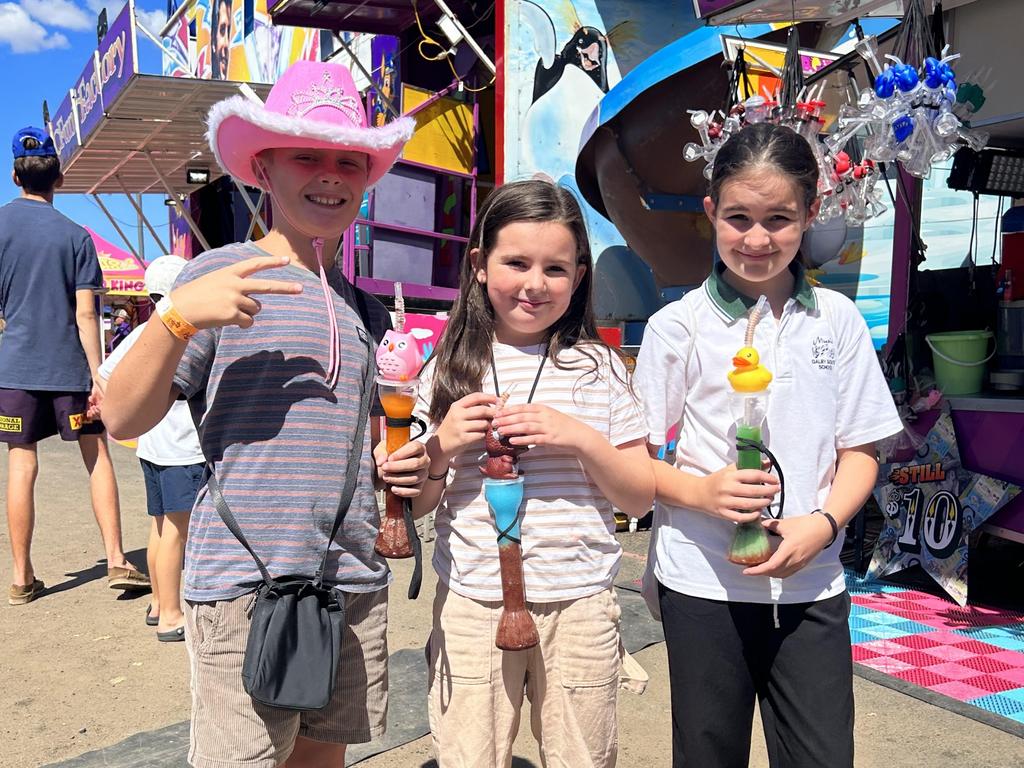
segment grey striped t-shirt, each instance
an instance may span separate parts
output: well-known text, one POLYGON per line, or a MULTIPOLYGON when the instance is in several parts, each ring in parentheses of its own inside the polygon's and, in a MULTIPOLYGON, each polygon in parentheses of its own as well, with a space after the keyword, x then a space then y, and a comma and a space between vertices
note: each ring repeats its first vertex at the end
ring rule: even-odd
MULTIPOLYGON (((329 351, 328 314, 318 274, 290 265, 259 272, 258 277, 302 283, 301 295, 258 295, 262 308, 249 330, 234 326, 200 331, 190 342, 174 376, 174 384, 187 396, 206 458, 213 461, 226 500, 244 534, 273 575, 313 575, 328 539, 339 502, 367 364, 372 364, 360 335, 365 333, 352 286, 335 266, 329 274, 341 342, 340 377, 332 392, 325 382, 329 351)), ((185 598, 194 601, 229 599, 253 590, 261 581, 254 561, 221 521, 205 488, 198 496, 191 519, 185 562, 185 598)), ((380 521, 373 488, 370 430, 366 428, 357 488, 327 564, 326 580, 353 592, 370 592, 387 586, 390 577, 388 566, 373 550, 380 521)), ((178 278, 177 286, 249 257, 268 254, 248 242, 209 251, 189 263, 178 278)), ((390 325, 389 313, 375 298, 365 295, 371 334, 369 352, 390 325)))

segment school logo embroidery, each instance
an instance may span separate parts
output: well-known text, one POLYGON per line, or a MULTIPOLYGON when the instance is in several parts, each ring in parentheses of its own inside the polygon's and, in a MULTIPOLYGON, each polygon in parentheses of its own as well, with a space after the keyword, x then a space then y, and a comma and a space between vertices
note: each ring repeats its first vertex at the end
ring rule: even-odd
POLYGON ((811 341, 811 364, 821 370, 825 370, 830 371, 834 369, 836 356, 834 343, 833 339, 817 336, 811 341))
POLYGON ((80 430, 82 427, 84 419, 84 415, 80 413, 78 414, 69 414, 69 420, 70 426, 72 430, 80 430))
POLYGON ((0 431, 5 432, 17 432, 19 433, 23 431, 23 422, 21 417, 0 416, 0 431))

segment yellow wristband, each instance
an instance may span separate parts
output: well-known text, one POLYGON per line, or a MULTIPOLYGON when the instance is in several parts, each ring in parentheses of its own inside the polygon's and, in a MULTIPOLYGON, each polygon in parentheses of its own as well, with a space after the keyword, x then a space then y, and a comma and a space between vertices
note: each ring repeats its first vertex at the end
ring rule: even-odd
POLYGON ((156 310, 160 319, 172 334, 183 341, 188 341, 199 331, 196 327, 186 320, 174 306, 169 297, 165 296, 157 303, 156 310))

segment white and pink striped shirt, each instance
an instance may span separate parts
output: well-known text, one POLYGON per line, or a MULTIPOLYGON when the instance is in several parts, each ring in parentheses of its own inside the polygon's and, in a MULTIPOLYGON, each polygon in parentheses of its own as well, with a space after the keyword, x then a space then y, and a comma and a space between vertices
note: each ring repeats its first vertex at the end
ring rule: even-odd
MULTIPOLYGON (((619 569, 621 548, 614 536, 613 507, 573 454, 540 445, 523 454, 518 462, 525 479, 521 534, 527 600, 542 603, 582 598, 610 587, 619 569)), ((483 494, 482 459, 482 445, 457 457, 451 464, 447 485, 434 519, 437 535, 433 564, 440 578, 456 593, 474 599, 497 602, 502 596, 495 526, 483 494)), ((639 405, 625 383, 628 373, 618 357, 595 345, 582 345, 560 354, 557 367, 554 360, 546 361, 532 402, 547 405, 590 425, 615 447, 647 436, 639 405), (593 356, 598 370, 589 373, 594 364, 585 354, 593 356)), ((500 387, 503 392, 514 386, 509 405, 525 404, 537 373, 543 346, 516 347, 495 343, 493 349, 500 387)), ((426 420, 434 365, 428 364, 423 374, 416 414, 426 420)), ((482 383, 483 391, 494 392, 495 388, 489 369, 482 383)))

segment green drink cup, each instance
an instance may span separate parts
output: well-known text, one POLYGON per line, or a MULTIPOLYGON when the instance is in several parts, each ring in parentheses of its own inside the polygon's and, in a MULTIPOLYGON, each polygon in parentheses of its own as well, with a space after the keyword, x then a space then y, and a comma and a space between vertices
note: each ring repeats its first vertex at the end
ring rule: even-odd
MULTIPOLYGON (((764 562, 771 556, 771 549, 766 531, 759 520, 737 524, 728 554, 729 561, 739 565, 750 566, 764 562)), ((737 469, 761 469, 761 456, 759 450, 748 448, 737 448, 737 469)), ((741 424, 737 428, 736 437, 761 443, 761 427, 741 424)))
MULTIPOLYGON (((736 435, 737 446, 736 467, 741 470, 750 469, 759 470, 763 466, 760 450, 740 444, 744 441, 762 444, 762 426, 767 410, 768 392, 765 390, 757 393, 733 393, 731 400, 731 407, 737 420, 736 435)), ((748 566, 756 565, 766 561, 771 555, 771 549, 767 533, 759 519, 751 522, 736 524, 734 533, 727 557, 729 561, 739 565, 748 566)))

